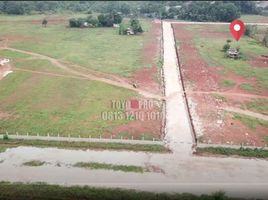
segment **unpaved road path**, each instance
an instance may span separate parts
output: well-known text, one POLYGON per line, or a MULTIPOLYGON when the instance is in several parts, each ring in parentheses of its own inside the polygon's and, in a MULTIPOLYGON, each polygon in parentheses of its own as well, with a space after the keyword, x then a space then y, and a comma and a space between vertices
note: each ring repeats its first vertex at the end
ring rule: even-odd
MULTIPOLYGON (((17 49, 8 47, 2 47, 1 49, 5 49, 22 53, 26 54, 43 59, 49 60, 51 63, 60 68, 68 72, 81 77, 84 77, 91 80, 99 81, 112 85, 119 87, 125 88, 136 92, 145 97, 149 98, 162 99, 162 96, 148 92, 138 88, 134 88, 132 85, 122 81, 117 81, 106 78, 101 77, 93 75, 94 74, 83 73, 76 70, 74 70, 68 67, 62 63, 58 60, 54 58, 44 55, 28 51, 22 50, 17 49)), ((76 67, 80 67, 81 69, 81 66, 76 65, 76 67)), ((113 78, 114 80, 114 75, 113 78)))
POLYGON ((163 70, 165 86, 166 110, 166 117, 165 138, 171 150, 181 154, 181 156, 191 155, 192 152, 193 140, 194 142, 191 126, 187 109, 183 93, 183 89, 180 74, 178 68, 178 63, 176 54, 175 43, 173 32, 170 22, 163 22, 163 40, 164 52, 163 59, 164 57, 163 70))
POLYGON ((265 115, 258 113, 247 110, 243 110, 238 108, 232 107, 224 107, 223 109, 227 111, 239 113, 241 114, 250 116, 256 118, 268 121, 268 116, 266 115, 265 115))

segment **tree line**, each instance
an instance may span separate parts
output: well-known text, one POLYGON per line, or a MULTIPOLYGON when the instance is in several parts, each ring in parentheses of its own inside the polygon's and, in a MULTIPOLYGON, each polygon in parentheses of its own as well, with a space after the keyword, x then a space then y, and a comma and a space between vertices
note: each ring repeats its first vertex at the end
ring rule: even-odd
POLYGON ((104 13, 109 13, 118 12, 126 16, 142 16, 163 19, 179 19, 195 21, 224 21, 228 22, 240 17, 241 14, 260 14, 267 11, 268 8, 260 8, 256 6, 256 2, 252 1, 190 1, 186 2, 182 1, 105 1, 107 2, 101 1, 0 1, 0 13, 9 14, 15 14, 20 15, 25 14, 48 13, 53 13, 65 11, 79 12, 83 12, 88 14, 93 12, 104 13))

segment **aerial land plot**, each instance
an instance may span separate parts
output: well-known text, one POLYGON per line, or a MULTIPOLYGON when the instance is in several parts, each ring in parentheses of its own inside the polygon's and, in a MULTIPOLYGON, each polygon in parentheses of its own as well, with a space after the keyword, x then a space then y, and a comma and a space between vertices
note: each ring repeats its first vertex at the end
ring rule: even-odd
POLYGON ((162 101, 152 95, 162 96, 160 69, 160 48, 161 24, 155 21, 141 20, 145 33, 135 36, 123 36, 118 34, 118 28, 92 28, 84 29, 68 27, 68 19, 77 16, 61 15, 49 16, 47 28, 41 26, 43 15, 35 15, 33 16, 24 16, 20 18, 13 16, 0 16, 1 31, 0 36, 0 58, 7 58, 11 61, 0 69, 0 133, 4 132, 34 135, 73 136, 110 138, 139 139, 161 139, 162 123, 162 101), (4 71, 14 71, 3 78, 4 71), (149 93, 148 97, 141 95, 143 91, 149 93), (125 103, 134 103, 129 106, 125 103), (135 82, 136 88, 132 87, 135 82))
MULTIPOLYGON (((176 42, 180 60, 183 77, 186 86, 187 96, 189 100, 198 141, 203 143, 248 145, 267 146, 268 130, 267 112, 268 102, 268 49, 261 42, 258 38, 252 38, 244 36, 237 42, 232 38, 227 25, 193 25, 173 24, 176 37, 176 42), (234 48, 239 48, 241 57, 240 59, 234 59, 226 57, 223 47, 228 39, 230 39, 230 45, 234 48)), ((258 27, 258 33, 262 33, 267 27, 258 27)))

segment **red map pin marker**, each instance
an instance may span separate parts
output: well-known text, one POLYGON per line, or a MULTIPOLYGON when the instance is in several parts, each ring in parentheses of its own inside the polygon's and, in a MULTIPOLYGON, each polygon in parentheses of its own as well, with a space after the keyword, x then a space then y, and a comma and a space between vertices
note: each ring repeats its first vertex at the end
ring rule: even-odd
POLYGON ((239 20, 236 20, 232 21, 229 27, 230 31, 235 39, 236 39, 237 42, 244 33, 245 27, 245 26, 243 22, 244 21, 239 20))

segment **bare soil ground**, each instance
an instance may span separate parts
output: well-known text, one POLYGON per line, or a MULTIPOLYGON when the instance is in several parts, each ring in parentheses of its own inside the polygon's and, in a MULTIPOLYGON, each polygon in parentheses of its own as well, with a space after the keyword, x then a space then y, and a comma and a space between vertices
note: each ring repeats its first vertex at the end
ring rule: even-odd
MULTIPOLYGON (((243 83, 255 84, 256 80, 254 78, 248 79, 230 72, 226 74, 219 73, 223 68, 223 66, 217 66, 211 67, 202 57, 195 45, 193 39, 195 32, 186 29, 186 26, 182 24, 174 24, 175 37, 178 42, 178 50, 182 71, 184 81, 186 85, 187 96, 191 101, 191 111, 194 119, 201 122, 202 127, 195 127, 200 141, 205 143, 226 144, 241 144, 262 146, 266 145, 264 138, 264 136, 268 136, 268 128, 258 125, 254 128, 250 128, 238 120, 234 118, 232 114, 224 111, 223 108, 229 106, 238 108, 247 101, 251 101, 260 95, 260 98, 268 98, 267 90, 258 91, 258 93, 250 92, 241 89, 239 85, 243 83), (220 83, 224 80, 229 78, 235 81, 236 85, 230 89, 222 86, 220 83), (219 92, 218 97, 211 92, 219 92)), ((207 37, 211 39, 219 37, 224 37, 228 38, 228 33, 219 32, 209 29, 210 24, 202 26, 202 31, 198 32, 203 37, 207 37)), ((258 67, 266 67, 265 58, 256 58, 249 61, 258 67)))
POLYGON ((161 90, 161 85, 159 81, 156 79, 158 79, 160 74, 159 71, 158 67, 156 65, 160 55, 160 50, 161 28, 161 24, 156 22, 152 22, 152 27, 149 32, 147 32, 145 36, 146 38, 146 42, 144 45, 142 56, 143 60, 143 64, 149 67, 145 67, 140 70, 136 71, 132 76, 131 80, 137 83, 139 87, 144 89, 148 91, 153 91, 158 94, 160 94, 162 89, 161 90))

